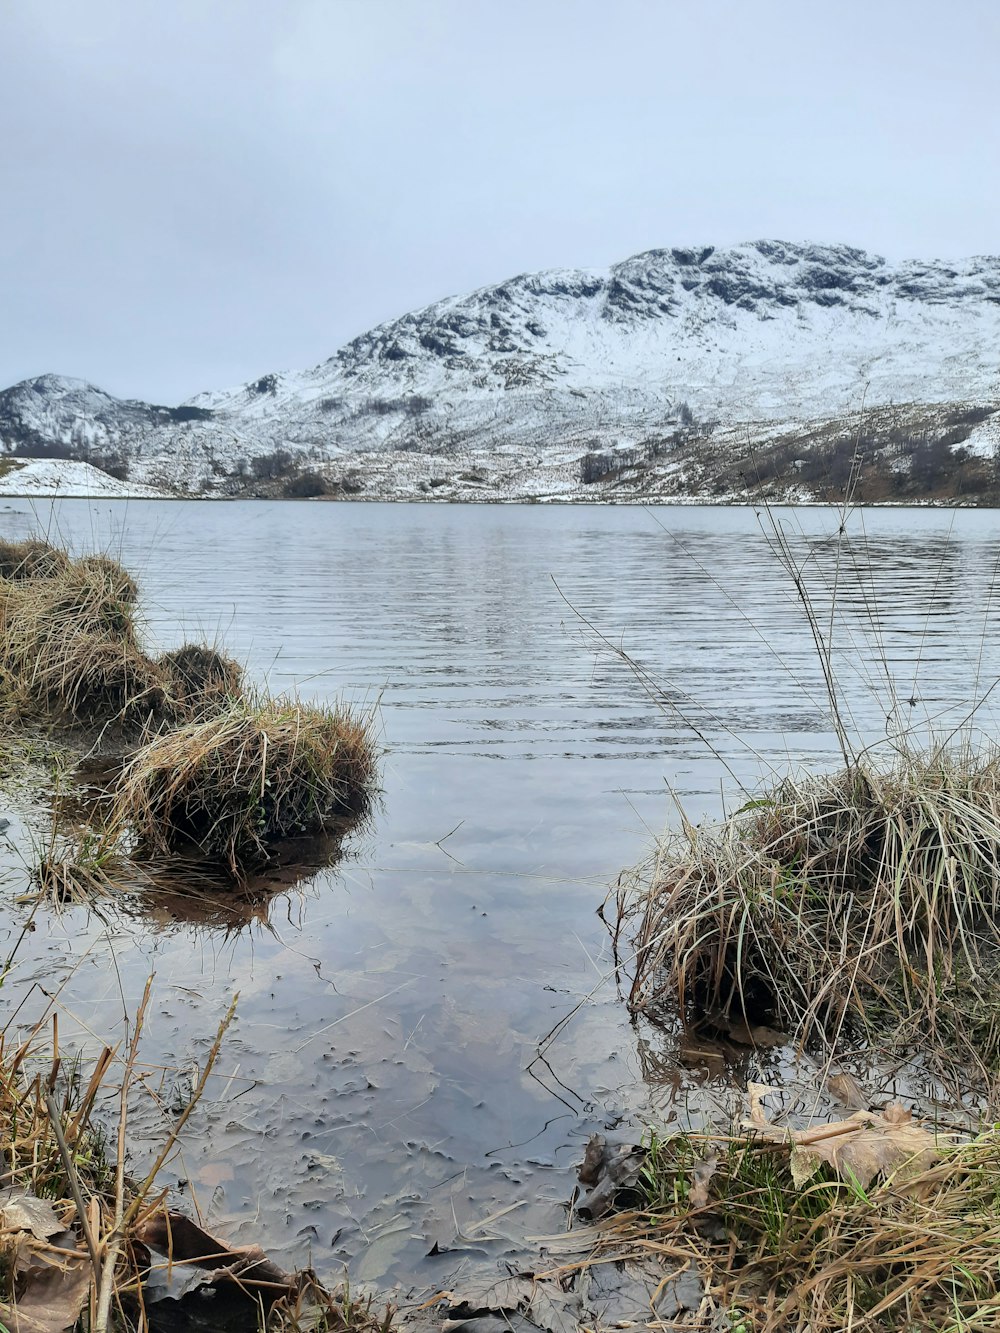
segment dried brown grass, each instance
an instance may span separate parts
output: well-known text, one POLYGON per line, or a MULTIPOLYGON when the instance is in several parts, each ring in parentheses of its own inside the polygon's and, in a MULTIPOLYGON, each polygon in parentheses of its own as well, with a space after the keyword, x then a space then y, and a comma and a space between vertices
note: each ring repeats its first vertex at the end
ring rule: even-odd
POLYGON ((598 1225, 587 1237, 594 1245, 584 1264, 653 1258, 662 1265, 665 1284, 672 1274, 695 1268, 703 1282, 703 1307, 673 1321, 654 1317, 648 1327, 698 1330, 739 1329, 746 1333, 891 1333, 968 1333, 1000 1327, 1000 1135, 993 1127, 968 1143, 937 1143, 941 1161, 915 1174, 897 1173, 863 1188, 826 1170, 805 1183, 794 1179, 789 1146, 761 1140, 751 1133, 723 1139, 680 1134, 652 1143, 641 1183, 644 1198, 639 1208, 598 1225))
POLYGON ((980 1004, 986 981, 1000 972, 1000 756, 928 753, 883 771, 861 763, 833 774, 786 781, 712 829, 685 824, 683 833, 660 847, 650 878, 636 897, 623 893, 619 903, 622 918, 636 925, 631 1006, 653 1016, 666 1006, 696 1023, 720 1014, 818 1039, 844 1030, 895 1026, 898 1034, 947 1043, 964 1036, 992 1064, 1000 1058, 996 1005, 980 1004))
POLYGON ((0 669, 10 686, 21 694, 26 708, 73 721, 140 724, 165 716, 169 708, 164 675, 141 649, 135 604, 136 588, 130 575, 106 557, 86 557, 77 563, 64 558, 65 564, 56 560, 49 573, 0 580, 0 669))
POLYGON ((143 851, 158 857, 196 849, 205 859, 226 865, 237 876, 266 859, 273 844, 282 838, 323 832, 338 817, 363 811, 372 795, 376 772, 376 751, 372 737, 371 717, 352 714, 349 710, 307 707, 297 702, 235 699, 213 718, 167 731, 140 748, 125 768, 115 794, 112 823, 132 829, 143 851))
MULTIPOLYGON (((206 644, 186 644, 153 660, 142 645, 134 579, 106 555, 72 560, 56 552, 43 576, 0 578, 0 703, 6 716, 101 726, 101 744, 124 755, 139 740, 115 786, 110 810, 93 808, 95 834, 85 830, 71 841, 55 835, 39 863, 37 878, 43 889, 60 900, 94 897, 120 876, 125 887, 135 878, 121 869, 136 862, 123 853, 123 837, 130 834, 136 855, 158 859, 197 856, 238 876, 268 859, 273 845, 283 839, 327 832, 338 818, 364 810, 375 784, 376 754, 371 734, 371 716, 246 696, 240 665, 206 644)), ((21 570, 25 556, 19 547, 7 566, 21 570)))
POLYGON ((191 643, 153 660, 143 648, 136 581, 119 563, 104 555, 86 555, 75 561, 59 550, 39 541, 0 545, 0 593, 0 686, 14 707, 55 719, 90 724, 124 725, 133 729, 203 719, 242 693, 242 670, 236 662, 209 646, 191 643))
POLYGON ((76 568, 89 576, 91 582, 102 582, 108 596, 121 603, 133 606, 138 600, 139 592, 137 583, 129 572, 118 562, 105 555, 97 553, 82 556, 75 563, 76 568))
POLYGON ((213 647, 202 644, 186 644, 162 655, 156 661, 157 668, 163 673, 176 713, 188 720, 202 721, 231 702, 240 698, 243 692, 243 670, 239 664, 213 647))
POLYGON ((64 571, 70 562, 66 552, 40 539, 31 539, 19 542, 0 541, 0 578, 15 580, 34 578, 48 578, 64 571))

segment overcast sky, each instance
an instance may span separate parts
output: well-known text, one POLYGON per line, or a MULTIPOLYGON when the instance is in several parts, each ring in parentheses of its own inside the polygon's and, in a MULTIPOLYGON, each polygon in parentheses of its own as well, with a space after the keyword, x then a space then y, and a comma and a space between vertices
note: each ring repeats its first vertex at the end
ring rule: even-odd
POLYGON ((171 403, 272 370, 316 364, 365 328, 436 299, 544 266, 604 266, 643 249, 687 243, 724 244, 762 237, 848 242, 900 259, 1000 251, 1000 173, 998 169, 1000 8, 995 0, 787 0, 0 0, 0 386, 49 370, 89 378, 114 393, 171 403))

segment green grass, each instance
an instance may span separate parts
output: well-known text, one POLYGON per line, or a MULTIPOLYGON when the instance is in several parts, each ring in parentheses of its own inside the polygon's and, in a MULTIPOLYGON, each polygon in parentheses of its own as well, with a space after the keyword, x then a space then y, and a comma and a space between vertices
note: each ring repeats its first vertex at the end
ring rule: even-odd
POLYGON ((719 1139, 693 1135, 650 1136, 638 1209, 601 1223, 601 1240, 586 1262, 659 1257, 666 1274, 686 1265, 698 1269, 711 1300, 703 1323, 691 1322, 686 1329, 719 1329, 727 1312, 731 1327, 750 1333, 881 1333, 983 1330, 1000 1327, 1000 1125, 961 1145, 938 1144, 942 1161, 902 1185, 897 1177, 876 1181, 865 1188, 825 1171, 802 1187, 793 1181, 788 1147, 747 1133, 719 1139), (697 1173, 708 1160, 712 1173, 698 1194, 697 1173))

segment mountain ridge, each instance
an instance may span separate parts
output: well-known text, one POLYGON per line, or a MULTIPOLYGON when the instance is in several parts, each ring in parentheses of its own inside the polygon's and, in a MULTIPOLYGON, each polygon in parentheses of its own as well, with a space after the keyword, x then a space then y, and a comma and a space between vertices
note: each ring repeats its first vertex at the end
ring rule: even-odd
MULTIPOLYGON (((723 249, 708 246, 653 249, 603 269, 554 269, 522 275, 438 302, 373 327, 306 371, 270 372, 227 390, 206 391, 173 408, 114 398, 86 382, 49 374, 0 392, 0 445, 6 452, 61 451, 152 485, 195 494, 300 493, 383 498, 595 499, 595 480, 609 499, 715 495, 749 441, 758 451, 793 450, 795 439, 846 428, 863 406, 877 415, 876 466, 886 483, 906 472, 909 443, 931 435, 973 459, 984 477, 996 443, 991 409, 1000 401, 1000 257, 891 263, 856 247, 763 240, 723 249), (951 417, 982 413, 960 440, 951 417), (706 469, 717 474, 706 491, 706 469)), ((801 467, 774 485, 802 491, 801 467)))

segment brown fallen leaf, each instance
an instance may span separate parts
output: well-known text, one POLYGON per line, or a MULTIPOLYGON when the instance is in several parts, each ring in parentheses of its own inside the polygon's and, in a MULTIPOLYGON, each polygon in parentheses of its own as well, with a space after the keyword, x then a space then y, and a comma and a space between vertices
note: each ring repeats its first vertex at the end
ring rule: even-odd
POLYGON ((842 1072, 835 1074, 831 1074, 826 1081, 826 1089, 831 1095, 849 1109, 855 1111, 868 1109, 868 1101, 856 1079, 850 1073, 842 1072))
POLYGON ((579 1203, 576 1209, 580 1216, 596 1219, 603 1216, 614 1208, 619 1197, 634 1191, 646 1160, 646 1155, 643 1149, 634 1145, 627 1145, 613 1149, 608 1148, 601 1163, 598 1181, 579 1203))
POLYGON ((270 1305, 280 1297, 295 1294, 300 1278, 283 1270, 271 1261, 259 1246, 232 1247, 204 1230, 184 1214, 161 1208, 135 1228, 134 1239, 139 1243, 167 1257, 171 1263, 205 1271, 204 1284, 270 1305))
POLYGON ((775 1128, 768 1120, 763 1106, 764 1099, 767 1095, 780 1093, 781 1089, 773 1086, 755 1082, 748 1082, 747 1087, 749 1102, 751 1127, 771 1130, 775 1128))
POLYGON ((11 1231, 30 1231, 38 1240, 43 1241, 64 1230, 63 1224, 56 1215, 51 1203, 23 1190, 7 1189, 0 1192, 0 1228, 11 1231))
POLYGON ((583 1161, 578 1172, 578 1178, 581 1184, 591 1187, 597 1183, 601 1173, 607 1151, 607 1141, 603 1135, 596 1133, 590 1136, 585 1151, 583 1161))
POLYGON ((451 1333, 485 1315, 499 1316, 508 1320, 517 1313, 548 1333, 578 1333, 583 1312, 582 1300, 578 1292, 563 1292, 559 1286, 549 1280, 537 1278, 529 1272, 501 1278, 485 1286, 472 1286, 459 1293, 449 1293, 450 1305, 441 1324, 441 1333, 451 1333))
POLYGON ((77 1255, 53 1252, 52 1247, 25 1239, 18 1247, 14 1261, 16 1298, 11 1304, 0 1303, 0 1320, 9 1333, 70 1333, 75 1328, 89 1294, 92 1272, 88 1256, 82 1251, 77 1255))
POLYGON ((695 1165, 691 1172, 692 1182, 688 1197, 688 1204, 691 1209, 700 1209, 707 1206, 709 1197, 709 1184, 718 1166, 719 1160, 718 1155, 714 1155, 695 1165))
POLYGON ((785 1046, 788 1042, 788 1035, 763 1024, 751 1025, 745 1020, 723 1012, 717 1012, 706 1016, 704 1021, 708 1028, 727 1037, 738 1045, 764 1049, 785 1046))
POLYGON ((583 1305, 580 1293, 575 1291, 563 1292, 555 1283, 536 1280, 531 1295, 531 1299, 526 1312, 529 1319, 538 1327, 551 1333, 579 1333, 583 1311, 583 1305))
POLYGON ((448 1315, 451 1321, 463 1323, 474 1317, 491 1313, 512 1313, 523 1309, 529 1301, 534 1277, 528 1273, 509 1275, 482 1283, 473 1283, 459 1291, 448 1293, 450 1304, 448 1315))
POLYGON ((799 1131, 773 1125, 767 1120, 763 1110, 763 1096, 772 1089, 752 1083, 748 1088, 750 1095, 750 1119, 744 1125, 771 1142, 786 1143, 790 1146, 790 1166, 794 1183, 800 1187, 810 1180, 825 1163, 839 1176, 865 1190, 877 1176, 892 1177, 894 1183, 904 1185, 940 1160, 934 1136, 913 1121, 912 1115, 901 1106, 892 1104, 883 1114, 860 1110, 847 1119, 799 1131))

